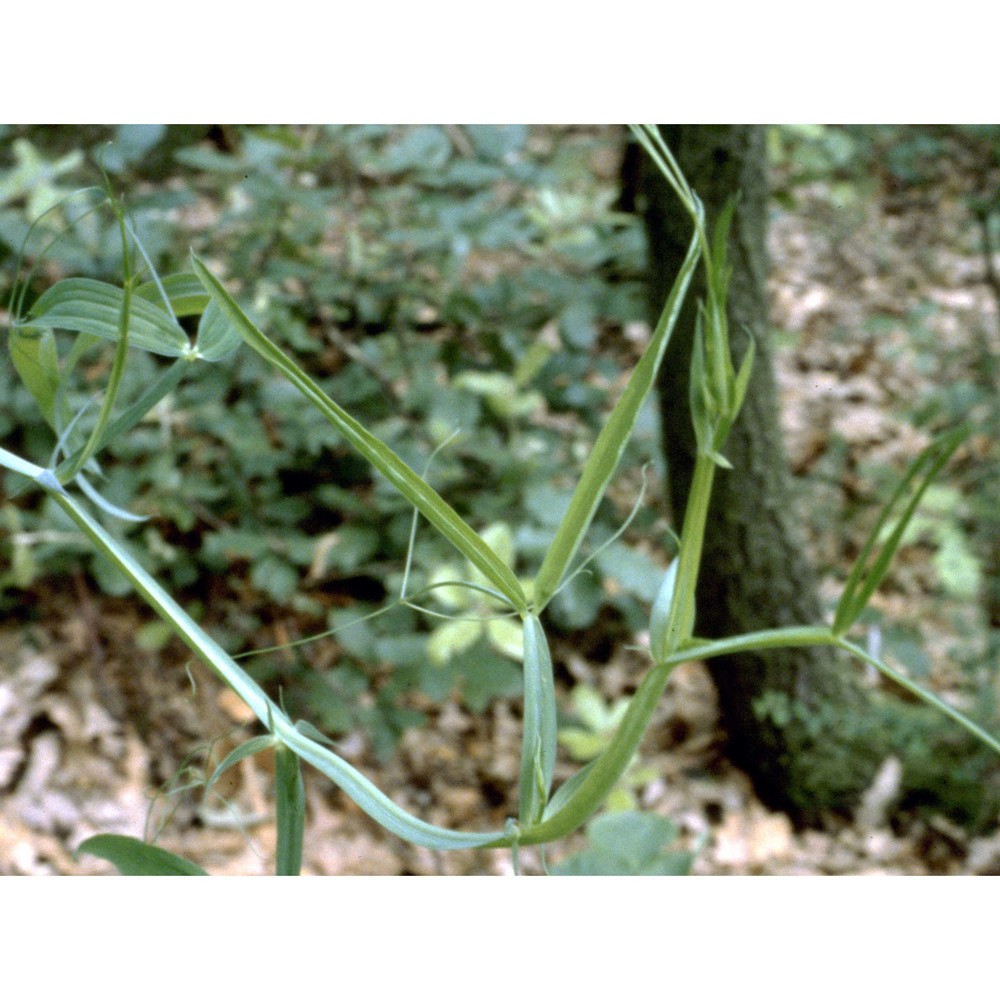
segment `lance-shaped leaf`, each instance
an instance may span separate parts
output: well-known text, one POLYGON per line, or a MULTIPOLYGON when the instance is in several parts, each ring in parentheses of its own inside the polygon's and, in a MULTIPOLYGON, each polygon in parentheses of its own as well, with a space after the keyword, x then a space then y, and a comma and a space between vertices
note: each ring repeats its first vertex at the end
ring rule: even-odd
MULTIPOLYGON (((60 281, 41 296, 33 306, 25 326, 49 329, 58 329, 88 333, 110 341, 119 340, 119 318, 122 313, 124 294, 122 289, 106 283, 84 278, 74 278, 60 281)), ((145 299, 138 299, 131 306, 129 341, 131 345, 153 353, 170 357, 178 357, 190 353, 191 347, 185 333, 164 311, 145 299)))
POLYGON ((741 365, 740 369, 732 383, 732 394, 730 413, 723 431, 723 438, 719 445, 727 438, 732 426, 744 403, 755 358, 756 343, 751 334, 741 365))
POLYGON ((311 378, 276 346, 245 314, 232 297, 196 256, 192 255, 193 266, 209 294, 240 333, 245 342, 288 378, 311 404, 318 409, 358 452, 380 471, 404 497, 468 559, 517 611, 527 612, 527 599, 515 575, 480 536, 470 528, 430 485, 405 464, 389 447, 329 398, 311 378))
POLYGON ((680 557, 674 557, 666 571, 652 606, 650 621, 650 651, 655 663, 661 662, 674 648, 669 631, 669 623, 670 613, 673 606, 680 557))
POLYGON ((653 124, 630 124, 629 128, 635 138, 651 158, 684 206, 694 217, 697 213, 701 204, 688 184, 676 161, 660 133, 658 126, 653 124))
POLYGON ((231 355, 243 341, 239 331, 222 311, 217 302, 209 302, 201 317, 195 342, 196 357, 208 362, 217 362, 231 355))
POLYGON ((47 423, 54 428, 57 424, 55 408, 60 382, 59 359, 52 330, 29 327, 15 327, 10 331, 9 346, 12 362, 22 382, 36 401, 47 423))
POLYGON ((66 493, 47 469, 35 479, 87 536, 98 551, 104 555, 127 577, 143 598, 173 629, 178 636, 217 676, 231 687, 265 726, 270 726, 271 720, 282 716, 281 711, 254 680, 232 660, 228 653, 191 618, 159 583, 135 558, 124 544, 110 535, 103 526, 91 516, 77 498, 66 493))
POLYGON ((138 839, 122 835, 102 834, 87 839, 78 846, 77 853, 87 854, 107 860, 117 868, 123 876, 169 876, 188 875, 207 876, 207 872, 195 863, 171 852, 138 839))
POLYGON ((599 435, 585 466, 566 513, 546 554, 535 581, 535 611, 540 612, 558 589, 569 564, 579 547, 627 445, 642 406, 653 385, 699 256, 697 236, 692 242, 648 345, 611 415, 599 435))
POLYGON ((968 434, 968 427, 961 426, 935 439, 914 461, 887 504, 872 530, 860 554, 846 583, 835 614, 833 632, 838 636, 842 635, 853 625, 884 577, 924 493, 934 478, 968 434), (884 537, 881 548, 876 551, 879 541, 884 537))
POLYGON ((499 831, 472 833, 449 830, 429 823, 407 813, 354 768, 332 751, 312 740, 299 730, 278 721, 275 731, 281 740, 300 757, 326 775, 372 818, 390 832, 412 843, 438 850, 509 846, 512 838, 509 834, 499 831))
POLYGON ((994 751, 1000 754, 1000 741, 972 720, 930 691, 924 688, 903 674, 895 670, 857 645, 841 638, 837 641, 837 645, 868 664, 924 702, 951 718, 994 751))
POLYGON ((523 737, 520 785, 520 820, 523 827, 529 827, 540 819, 547 803, 552 781, 557 750, 557 721, 552 662, 545 634, 538 619, 532 615, 524 620, 524 668, 523 737))

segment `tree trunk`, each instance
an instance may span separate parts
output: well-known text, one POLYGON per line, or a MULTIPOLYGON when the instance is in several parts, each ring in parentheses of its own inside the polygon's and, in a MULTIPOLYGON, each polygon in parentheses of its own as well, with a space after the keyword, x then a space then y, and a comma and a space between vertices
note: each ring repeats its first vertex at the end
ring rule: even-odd
MULTIPOLYGON (((756 343, 756 360, 744 408, 723 451, 734 469, 716 474, 697 596, 697 635, 715 638, 779 626, 821 624, 824 619, 792 496, 791 479, 782 438, 767 315, 767 203, 765 129, 760 126, 661 126, 686 178, 705 205, 709 227, 731 196, 741 193, 730 237, 731 282, 728 314, 738 364, 751 330, 756 343)), ((878 697, 860 684, 858 668, 827 646, 740 654, 708 662, 718 693, 730 759, 749 775, 763 803, 811 823, 824 812, 853 808, 883 760, 907 741, 913 706, 878 697)), ((691 343, 698 300, 705 294, 700 271, 690 291, 664 361, 660 384, 660 406, 671 503, 679 523, 691 482, 695 444, 688 403, 691 343)), ((651 310, 657 316, 691 239, 691 223, 654 167, 643 157, 638 192, 649 232, 651 310)), ((907 762, 909 783, 925 787, 950 781, 931 753, 922 777, 907 762)), ((938 722, 921 715, 927 751, 938 744, 938 722)), ((964 806, 952 811, 968 818, 982 806, 977 799, 963 815, 964 806)), ((963 789, 975 800, 982 786, 963 789)), ((946 739, 957 736, 945 725, 946 739)))

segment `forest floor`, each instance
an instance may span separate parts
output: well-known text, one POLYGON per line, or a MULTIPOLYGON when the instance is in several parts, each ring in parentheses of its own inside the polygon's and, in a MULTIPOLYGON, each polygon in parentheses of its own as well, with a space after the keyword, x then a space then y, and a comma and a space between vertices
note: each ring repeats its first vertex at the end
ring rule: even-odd
MULTIPOLYGON (((47 611, 29 626, 0 632, 0 874, 105 874, 105 862, 73 856, 73 847, 94 832, 160 833, 158 843, 195 860, 214 874, 264 874, 273 870, 274 838, 268 755, 243 760, 205 801, 197 788, 179 789, 202 774, 209 750, 216 760, 253 731, 244 706, 174 644, 154 653, 141 650, 134 639, 145 618, 138 603, 101 597, 82 576, 51 583, 38 602, 47 611), (154 796, 169 785, 177 794, 154 796)), ((788 453, 802 490, 811 550, 827 573, 823 591, 830 600, 869 522, 863 517, 837 521, 847 508, 877 510, 871 468, 902 469, 927 441, 906 414, 942 376, 912 344, 912 315, 917 306, 932 304, 924 324, 935 344, 959 348, 981 335, 999 352, 996 309, 960 190, 946 179, 924 203, 901 208, 887 195, 843 202, 822 186, 797 189, 794 207, 775 207, 771 226, 772 320, 779 333, 777 361, 788 453)), ((754 795, 748 779, 725 760, 712 686, 703 667, 695 662, 675 672, 640 757, 657 776, 639 790, 642 807, 673 819, 686 846, 699 845, 695 874, 1000 874, 1000 832, 973 837, 943 817, 901 818, 893 814, 893 766, 888 760, 856 817, 832 817, 823 829, 796 830, 785 815, 768 811, 754 795)), ((515 810, 520 730, 518 706, 499 701, 477 718, 455 703, 416 702, 430 722, 406 732, 393 759, 380 763, 359 732, 341 741, 337 749, 401 805, 432 822, 457 829, 498 828, 515 810)), ((304 869, 307 874, 510 874, 513 862, 507 851, 433 853, 388 835, 318 774, 306 772, 308 807, 304 869)), ((913 545, 904 550, 876 606, 887 618, 918 630, 930 658, 929 681, 945 693, 960 682, 950 654, 962 631, 962 603, 942 601, 932 564, 933 546, 913 545)), ((640 668, 636 653, 621 648, 598 666, 570 649, 554 649, 572 678, 592 684, 608 698, 620 697, 640 668)), ((528 875, 542 871, 538 851, 525 850, 520 865, 528 875)), ((549 863, 582 846, 580 834, 550 851, 549 863)))

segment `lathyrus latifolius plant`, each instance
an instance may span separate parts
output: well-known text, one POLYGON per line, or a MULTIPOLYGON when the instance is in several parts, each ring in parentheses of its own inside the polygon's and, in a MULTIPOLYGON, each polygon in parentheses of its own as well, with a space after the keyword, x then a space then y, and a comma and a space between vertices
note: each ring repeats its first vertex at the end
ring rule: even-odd
MULTIPOLYGON (((45 492, 205 664, 245 702, 265 729, 223 760, 208 784, 237 760, 269 748, 276 753, 277 873, 296 874, 301 865, 305 812, 301 764, 317 768, 391 833, 429 849, 509 848, 550 843, 579 829, 600 807, 631 764, 672 671, 679 663, 743 650, 788 645, 828 644, 846 649, 940 709, 1000 752, 998 739, 846 638, 884 574, 924 490, 962 440, 961 429, 943 436, 916 460, 877 524, 845 586, 832 626, 806 624, 710 641, 694 637, 694 595, 714 474, 728 466, 723 448, 747 387, 752 354, 734 371, 726 326, 727 266, 725 256, 728 216, 722 217, 710 239, 701 206, 654 127, 636 128, 637 138, 668 180, 693 224, 691 244, 647 346, 599 434, 534 580, 526 587, 503 556, 457 514, 435 489, 335 401, 255 323, 203 262, 192 255, 192 272, 141 281, 132 264, 138 243, 119 201, 108 199, 118 221, 124 256, 124 279, 121 288, 81 278, 59 282, 26 310, 14 299, 9 345, 14 366, 50 425, 55 445, 47 465, 0 448, 0 464, 30 485, 45 492), (523 724, 518 813, 501 829, 465 832, 435 826, 405 811, 333 750, 324 736, 307 723, 293 721, 225 649, 202 629, 91 511, 95 505, 109 516, 129 516, 106 502, 91 484, 103 446, 127 431, 199 363, 222 363, 240 341, 261 356, 450 543, 477 576, 466 587, 518 623, 523 669, 523 724), (701 307, 693 363, 691 407, 698 447, 696 469, 677 556, 666 573, 652 612, 649 667, 602 752, 553 792, 557 745, 556 693, 544 618, 547 605, 576 570, 578 553, 652 387, 692 275, 699 265, 706 269, 708 295, 701 307), (115 345, 110 374, 98 412, 69 406, 68 380, 81 356, 103 340, 115 345), (133 349, 172 359, 162 373, 123 402, 123 378, 133 349), (178 320, 200 316, 193 343, 178 320), (61 352, 54 330, 71 334, 70 347, 61 352)), ((196 865, 133 838, 103 835, 87 840, 79 849, 112 860, 123 872, 200 873, 196 865)))

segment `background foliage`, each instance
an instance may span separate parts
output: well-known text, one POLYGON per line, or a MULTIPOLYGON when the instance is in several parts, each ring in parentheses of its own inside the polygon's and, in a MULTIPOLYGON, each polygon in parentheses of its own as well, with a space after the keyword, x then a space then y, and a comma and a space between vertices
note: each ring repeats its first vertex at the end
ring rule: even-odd
MULTIPOLYGON (((31 221, 43 217, 28 241, 29 305, 56 277, 78 273, 115 282, 122 262, 112 219, 85 213, 84 199, 63 200, 75 187, 100 180, 99 163, 126 198, 137 230, 161 275, 184 269, 189 246, 228 275, 258 322, 293 350, 326 390, 418 469, 457 430, 431 466, 435 485, 472 524, 503 536, 520 572, 535 568, 609 397, 642 339, 622 336, 644 317, 642 234, 634 217, 616 211, 615 131, 532 131, 525 127, 262 127, 202 129, 124 126, 115 130, 7 129, 0 183, 0 235, 7 292, 31 221)), ((104 496, 150 520, 114 530, 133 533, 146 565, 201 605, 212 629, 238 647, 255 636, 279 642, 350 622, 398 591, 412 521, 409 507, 249 352, 184 383, 104 463, 104 496), (266 434, 257 433, 259 412, 265 412, 266 434)), ((413 686, 438 699, 457 688, 473 710, 520 687, 515 651, 492 630, 428 624, 404 608, 337 633, 336 642, 254 662, 259 679, 282 682, 293 705, 336 733, 364 724, 383 753, 417 716, 399 706, 400 693, 413 686)), ((33 584, 84 559, 106 593, 124 593, 127 585, 100 559, 82 555, 68 526, 48 504, 17 497, 9 483, 1 509, 5 569, 0 577, 5 611, 28 611, 33 584)), ((634 629, 657 581, 657 565, 637 546, 615 541, 552 606, 556 623, 586 629, 601 617, 634 629)), ((0 372, 0 437, 39 459, 52 448, 51 436, 6 365, 0 372)), ((419 533, 411 591, 428 582, 449 555, 431 531, 419 533)), ((629 511, 631 496, 619 508, 605 502, 592 537, 610 538, 629 511)), ((630 466, 655 458, 653 425, 647 419, 630 466)), ((82 373, 80 398, 105 375, 108 356, 101 354, 82 373)), ((135 387, 150 379, 155 360, 143 355, 129 372, 135 387)), ((141 637, 151 645, 166 639, 156 622, 141 637)), ((648 530, 653 515, 646 510, 637 525, 648 530)))

